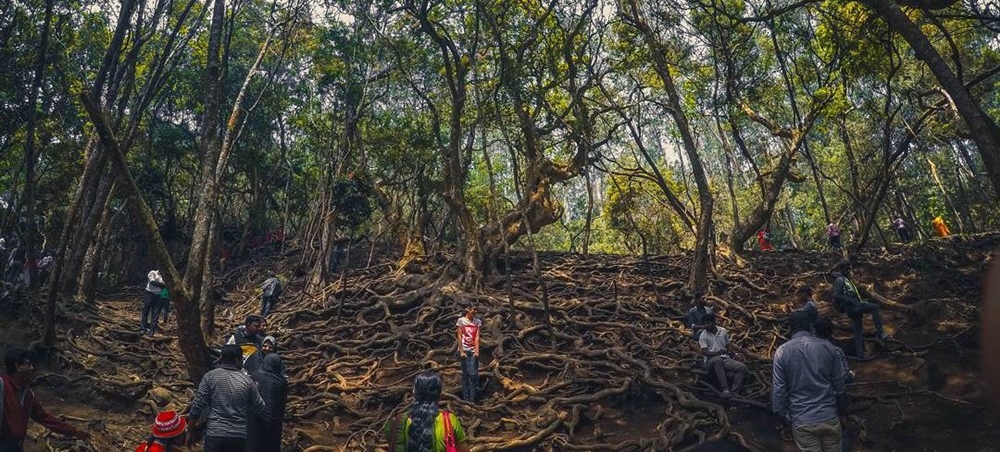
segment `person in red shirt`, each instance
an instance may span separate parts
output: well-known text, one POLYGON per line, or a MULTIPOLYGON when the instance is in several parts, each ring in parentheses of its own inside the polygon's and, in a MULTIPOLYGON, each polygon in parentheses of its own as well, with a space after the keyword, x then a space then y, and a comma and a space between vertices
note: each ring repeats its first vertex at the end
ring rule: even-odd
POLYGON ((759 245, 761 251, 772 251, 773 249, 772 245, 770 241, 770 233, 768 228, 764 227, 758 231, 757 236, 758 241, 759 245))
POLYGON ((22 349, 10 349, 5 356, 5 374, 0 377, 0 388, 2 388, 2 399, 0 399, 0 444, 0 452, 22 452, 24 440, 27 434, 28 420, 32 419, 54 432, 86 440, 90 438, 90 434, 60 420, 45 410, 39 403, 35 394, 29 385, 34 366, 31 360, 31 353, 22 349))
POLYGON ((182 452, 178 445, 182 442, 181 437, 187 429, 187 422, 185 418, 180 416, 174 411, 165 411, 158 414, 152 427, 151 435, 145 443, 139 445, 134 452, 182 452))
POLYGON ((458 318, 456 323, 457 333, 457 347, 462 367, 462 376, 461 383, 463 400, 474 404, 478 387, 478 362, 480 354, 479 339, 479 332, 482 325, 481 320, 475 317, 476 311, 474 306, 470 305, 465 308, 464 315, 458 318))

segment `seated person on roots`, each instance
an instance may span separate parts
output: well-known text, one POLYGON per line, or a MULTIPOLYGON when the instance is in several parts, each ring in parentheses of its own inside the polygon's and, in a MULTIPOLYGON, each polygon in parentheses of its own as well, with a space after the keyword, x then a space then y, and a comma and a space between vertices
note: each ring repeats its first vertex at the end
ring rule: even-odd
POLYGON ((876 336, 883 340, 890 337, 884 332, 878 305, 863 300, 860 295, 854 282, 850 280, 851 264, 847 261, 842 261, 838 266, 839 272, 834 274, 836 278, 832 288, 834 304, 838 311, 845 313, 852 322, 857 359, 865 359, 865 351, 863 335, 863 314, 870 314, 876 330, 876 336))
POLYGON ((716 317, 714 313, 709 313, 704 317, 705 327, 699 338, 699 344, 702 354, 707 358, 706 367, 714 372, 725 397, 729 397, 731 393, 739 391, 748 368, 745 364, 733 358, 734 356, 739 358, 739 354, 734 352, 732 357, 729 353, 731 348, 736 349, 730 342, 727 330, 716 325, 716 317), (734 380, 732 386, 728 384, 726 372, 734 372, 734 380))

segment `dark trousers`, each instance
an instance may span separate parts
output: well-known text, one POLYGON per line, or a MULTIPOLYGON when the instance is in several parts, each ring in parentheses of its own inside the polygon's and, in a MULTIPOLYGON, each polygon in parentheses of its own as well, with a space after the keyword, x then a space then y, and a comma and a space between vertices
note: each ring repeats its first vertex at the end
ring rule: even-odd
POLYGON ((264 317, 268 316, 269 313, 275 309, 277 302, 277 296, 268 296, 264 295, 262 299, 262 303, 261 316, 264 317))
POLYGON ((246 452, 246 446, 247 442, 245 438, 213 437, 206 437, 204 452, 246 452))
POLYGON ((463 400, 474 403, 475 401, 478 384, 478 357, 475 356, 473 351, 463 351, 461 359, 462 373, 461 384, 463 400))
POLYGON ((23 452, 23 442, 19 441, 15 441, 4 439, 0 439, 0 452, 23 452))
POLYGON ((162 305, 160 295, 146 291, 141 312, 140 327, 143 333, 152 335, 156 330, 158 324, 160 312, 162 305))
POLYGON ((726 356, 716 356, 708 359, 706 365, 710 370, 714 372, 722 390, 727 391, 727 390, 738 391, 742 386, 743 381, 748 370, 747 366, 741 362, 726 356), (734 380, 732 385, 728 384, 727 373, 734 373, 734 380))
POLYGON ((900 228, 896 230, 897 234, 902 242, 907 242, 910 240, 910 236, 909 231, 905 228, 900 228))
POLYGON ((255 416, 251 421, 251 427, 249 431, 249 437, 247 443, 247 452, 281 452, 281 438, 283 423, 282 421, 268 421, 255 416))
POLYGON ((881 334, 883 331, 883 325, 880 317, 878 305, 868 302, 861 302, 858 306, 849 313, 852 325, 856 349, 856 356, 860 358, 864 357, 865 353, 863 334, 864 333, 863 318, 864 314, 870 313, 876 330, 876 334, 881 334))
POLYGON ((840 235, 829 236, 829 243, 832 248, 836 249, 840 249, 841 245, 841 240, 840 235))

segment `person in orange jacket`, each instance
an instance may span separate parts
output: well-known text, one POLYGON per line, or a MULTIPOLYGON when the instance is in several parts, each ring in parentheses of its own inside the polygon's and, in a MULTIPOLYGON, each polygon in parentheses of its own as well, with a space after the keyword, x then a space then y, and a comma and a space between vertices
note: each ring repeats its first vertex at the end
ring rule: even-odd
POLYGON ((935 231, 939 237, 946 237, 951 234, 949 229, 942 217, 939 215, 932 220, 932 226, 935 231))

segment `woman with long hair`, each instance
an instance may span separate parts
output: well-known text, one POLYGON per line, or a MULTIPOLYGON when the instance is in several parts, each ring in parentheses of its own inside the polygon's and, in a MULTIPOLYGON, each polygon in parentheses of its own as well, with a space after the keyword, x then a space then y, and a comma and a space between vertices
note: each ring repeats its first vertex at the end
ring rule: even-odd
POLYGON ((451 413, 438 409, 442 388, 441 376, 436 371, 427 371, 417 376, 414 383, 414 401, 407 416, 388 422, 386 428, 390 450, 396 452, 446 452, 446 443, 451 442, 458 451, 469 452, 465 433, 457 416, 451 413))

